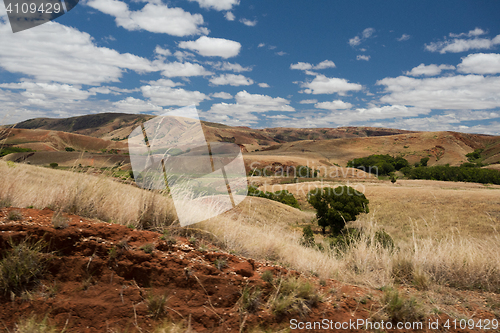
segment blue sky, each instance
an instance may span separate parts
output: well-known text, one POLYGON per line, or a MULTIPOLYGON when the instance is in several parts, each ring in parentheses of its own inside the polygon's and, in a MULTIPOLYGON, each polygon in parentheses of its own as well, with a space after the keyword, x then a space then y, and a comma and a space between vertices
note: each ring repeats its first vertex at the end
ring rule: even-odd
POLYGON ((187 105, 196 105, 202 119, 236 126, 265 127, 314 127, 371 126, 433 131, 450 130, 475 133, 500 134, 500 1, 325 1, 166 0, 83 0, 71 11, 52 22, 13 34, 9 25, 4 6, 0 4, 0 123, 11 123, 35 117, 64 117, 103 112, 147 113, 158 114, 187 105))

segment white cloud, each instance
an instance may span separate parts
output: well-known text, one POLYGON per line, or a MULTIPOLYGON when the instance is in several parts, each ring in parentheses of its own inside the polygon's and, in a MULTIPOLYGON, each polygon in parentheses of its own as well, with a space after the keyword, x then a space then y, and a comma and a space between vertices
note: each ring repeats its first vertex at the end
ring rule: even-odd
POLYGON ((181 88, 174 89, 174 88, 162 86, 156 86, 149 85, 145 86, 142 86, 141 89, 143 96, 150 99, 150 101, 154 104, 162 106, 179 106, 198 105, 201 101, 210 99, 208 96, 198 91, 188 91, 181 88))
POLYGON ((366 28, 362 33, 362 37, 366 39, 366 38, 370 38, 373 34, 375 31, 375 29, 373 28, 366 28))
POLYGON ((188 49, 194 51, 203 56, 207 56, 211 57, 216 56, 224 58, 228 58, 233 57, 238 55, 242 45, 238 42, 220 38, 215 38, 203 36, 194 41, 184 41, 179 43, 178 46, 181 48, 188 49))
POLYGON ((179 62, 182 62, 186 60, 195 61, 196 55, 192 53, 187 51, 183 51, 177 50, 173 55, 176 57, 179 62))
POLYGON ((500 54, 490 53, 491 54, 478 53, 476 54, 470 54, 462 59, 462 61, 457 67, 459 72, 465 73, 484 74, 496 74, 500 73, 500 54))
POLYGON ((226 92, 219 92, 217 93, 213 93, 212 92, 211 97, 223 99, 232 99, 233 97, 232 95, 226 92))
POLYGON ((128 113, 134 113, 151 111, 160 112, 164 110, 163 108, 159 106, 149 102, 131 97, 127 97, 126 99, 115 102, 112 104, 116 107, 117 111, 128 113))
POLYGON ((276 55, 281 56, 287 55, 287 52, 281 51, 277 52, 275 52, 276 55))
POLYGON ((316 109, 317 108, 320 109, 335 110, 344 109, 348 109, 352 107, 352 104, 345 102, 341 100, 333 100, 335 101, 330 101, 318 103, 314 105, 316 109))
POLYGON ((116 24, 130 31, 137 30, 144 30, 156 33, 165 33, 171 35, 180 37, 192 35, 208 34, 208 29, 202 26, 204 22, 202 14, 193 14, 186 12, 180 8, 170 8, 166 5, 159 3, 147 3, 141 10, 135 11, 130 11, 126 3, 118 0, 91 0, 85 3, 91 7, 111 16, 115 17, 116 24))
POLYGON ((309 94, 329 94, 338 93, 339 95, 343 95, 349 91, 358 91, 362 89, 362 85, 353 83, 349 83, 347 80, 339 78, 329 78, 323 75, 318 75, 310 82, 301 83, 301 87, 307 89, 300 91, 309 94))
POLYGON ((252 67, 244 67, 237 63, 222 62, 218 62, 216 63, 210 63, 214 69, 220 70, 227 71, 239 72, 252 71, 252 67))
MULTIPOLYGON (((296 64, 292 64, 290 65, 290 69, 301 70, 307 71, 308 70, 313 69, 317 70, 329 68, 335 68, 336 66, 334 62, 330 60, 325 60, 321 62, 314 66, 312 64, 303 62, 299 62, 296 64)), ((317 74, 313 72, 309 72, 313 75, 317 75, 317 74)))
POLYGON ((361 42, 361 38, 358 36, 356 36, 350 39, 349 40, 349 45, 351 45, 353 47, 359 45, 361 42))
POLYGON ((265 83, 258 83, 258 86, 262 88, 269 88, 270 87, 269 84, 265 83))
POLYGON ((407 71, 404 75, 417 76, 434 76, 439 75, 442 71, 443 70, 451 70, 455 69, 455 67, 451 65, 439 65, 439 66, 434 64, 428 65, 423 64, 423 63, 418 66, 413 68, 411 71, 407 71))
POLYGON ((224 16, 226 19, 226 20, 230 21, 234 21, 235 19, 235 15, 230 11, 229 11, 225 13, 224 16))
POLYGON ((296 110, 289 105, 290 101, 279 97, 274 98, 270 96, 258 94, 251 94, 246 91, 240 91, 235 95, 236 103, 232 104, 223 103, 213 104, 209 112, 215 114, 227 114, 225 115, 241 114, 257 112, 280 111, 292 112, 296 110))
POLYGON ((213 73, 207 70, 202 66, 198 64, 195 64, 187 62, 182 63, 180 62, 173 62, 169 63, 165 63, 158 66, 162 72, 162 75, 168 77, 184 77, 201 76, 212 75, 213 73))
POLYGON ((401 41, 399 42, 409 40, 411 36, 407 34, 403 34, 401 37, 397 38, 397 41, 401 41))
POLYGON ((52 83, 46 83, 22 82, 20 83, 10 83, 0 84, 0 88, 3 88, 15 90, 25 90, 19 94, 27 98, 25 102, 27 104, 38 104, 47 106, 50 102, 52 106, 53 103, 58 101, 63 102, 68 102, 82 100, 86 100, 89 96, 97 94, 94 92, 86 91, 72 85, 52 83))
POLYGON ((290 69, 301 70, 308 70, 313 68, 313 66, 309 63, 301 62, 296 63, 298 64, 292 64, 290 65, 290 69))
POLYGON ((155 53, 159 55, 165 56, 169 56, 172 55, 171 51, 167 49, 164 49, 158 45, 157 45, 155 49, 155 53))
POLYGON ((265 43, 260 43, 259 45, 258 43, 258 48, 264 47, 265 45, 265 43))
POLYGON ((303 104, 313 104, 318 103, 318 100, 316 99, 305 99, 307 100, 302 100, 298 103, 303 104))
POLYGON ((467 33, 461 33, 457 34, 451 33, 448 35, 455 38, 467 36, 465 37, 474 37, 486 34, 487 33, 483 30, 477 27, 473 30, 471 30, 467 33))
POLYGON ((383 85, 387 94, 380 99, 382 103, 407 105, 424 108, 437 109, 468 109, 472 110, 483 109, 488 109, 500 107, 500 100, 497 95, 500 90, 500 77, 486 77, 479 75, 458 75, 453 76, 434 78, 424 78, 420 79, 401 76, 394 78, 387 78, 377 81, 377 85, 383 85))
POLYGON ((312 68, 316 70, 330 68, 335 68, 336 66, 334 62, 329 60, 324 60, 312 68))
POLYGON ((356 59, 359 61, 359 60, 368 61, 370 60, 371 56, 367 55, 369 56, 365 55, 357 55, 356 59))
POLYGON ((448 52, 455 53, 463 52, 476 49, 491 49, 496 45, 500 44, 500 35, 497 35, 494 39, 486 38, 479 38, 478 36, 482 35, 485 33, 482 29, 476 28, 477 29, 467 32, 469 33, 454 34, 450 33, 450 37, 453 39, 446 39, 446 36, 444 41, 432 42, 428 44, 425 44, 425 49, 431 52, 437 52, 444 54, 448 52))
POLYGON ((162 86, 171 87, 182 86, 185 84, 181 83, 175 82, 169 79, 160 79, 158 80, 146 82, 150 85, 162 86))
POLYGON ((221 85, 242 86, 246 86, 251 85, 255 82, 253 80, 244 76, 240 74, 239 75, 231 74, 223 74, 217 77, 214 77, 209 80, 211 84, 216 85, 221 85))
POLYGON ((157 66, 148 60, 129 53, 122 54, 112 49, 96 46, 93 42, 93 38, 87 33, 78 31, 74 28, 64 26, 54 22, 50 22, 33 29, 29 29, 13 35, 8 23, 0 24, 0 33, 2 40, 0 47, 0 67, 12 73, 20 73, 34 78, 39 82, 51 81, 72 84, 98 85, 104 82, 118 82, 122 75, 123 71, 129 69, 140 73, 158 71, 157 66))
POLYGON ((350 46, 354 47, 359 45, 367 39, 372 37, 375 32, 375 29, 373 28, 365 28, 362 33, 348 40, 350 41, 348 42, 350 46))
POLYGON ((241 18, 243 19, 240 19, 240 22, 247 26, 252 26, 250 27, 256 26, 257 22, 257 20, 252 20, 254 21, 245 18, 241 18))
POLYGON ((240 1, 241 0, 188 0, 191 1, 196 1, 200 6, 201 7, 207 9, 213 9, 218 11, 231 10, 235 6, 239 5, 240 1))

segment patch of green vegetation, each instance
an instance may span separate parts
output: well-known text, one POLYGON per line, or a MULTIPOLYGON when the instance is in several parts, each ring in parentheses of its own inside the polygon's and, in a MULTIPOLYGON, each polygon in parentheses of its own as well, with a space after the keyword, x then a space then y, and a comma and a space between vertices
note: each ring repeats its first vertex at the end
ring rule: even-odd
POLYGON ((0 148, 0 157, 2 157, 12 153, 31 152, 35 152, 35 151, 29 148, 10 147, 2 147, 4 148, 0 148))
POLYGON ((321 297, 312 283, 304 279, 290 276, 278 280, 275 284, 276 291, 270 298, 269 302, 271 310, 275 315, 280 316, 287 314, 293 314, 298 313, 301 317, 305 317, 315 305, 321 301, 321 297))
POLYGON ((257 187, 251 186, 248 189, 248 196, 254 196, 259 197, 271 200, 277 201, 295 208, 300 209, 299 203, 295 197, 291 193, 286 190, 277 191, 273 193, 260 191, 257 187))
POLYGON ((387 175, 395 171, 409 166, 408 161, 402 157, 397 157, 395 158, 389 155, 371 155, 366 157, 355 159, 348 162, 347 167, 353 167, 371 173, 378 175, 387 175))
POLYGON ((470 182, 487 184, 488 183, 500 185, 500 170, 484 169, 464 166, 456 167, 452 167, 448 165, 443 166, 419 167, 406 169, 402 170, 406 177, 410 179, 423 179, 434 180, 449 181, 470 182))
POLYGON ((385 310, 389 318, 393 322, 399 322, 422 321, 425 316, 420 306, 415 298, 405 298, 399 294, 398 290, 391 288, 386 288, 381 302, 385 305, 385 310))
POLYGON ((364 194, 348 186, 340 186, 335 188, 328 187, 326 188, 319 188, 312 190, 308 193, 307 200, 317 211, 316 215, 318 219, 318 225, 321 226, 324 234, 326 227, 330 227, 330 232, 334 235, 338 235, 344 227, 347 222, 356 221, 356 216, 362 213, 369 213, 368 207, 369 201, 364 194))
POLYGON ((34 284, 45 272, 47 268, 48 259, 41 251, 47 246, 42 240, 32 244, 26 239, 15 245, 12 240, 8 240, 12 250, 5 253, 0 263, 0 292, 3 292, 4 294, 13 293, 18 295, 34 284))

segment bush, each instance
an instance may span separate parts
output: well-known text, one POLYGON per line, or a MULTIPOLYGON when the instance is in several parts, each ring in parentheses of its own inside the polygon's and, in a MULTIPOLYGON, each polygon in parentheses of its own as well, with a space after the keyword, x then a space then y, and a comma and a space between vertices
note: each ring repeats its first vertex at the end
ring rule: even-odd
POLYGON ((27 240, 25 240, 16 245, 10 239, 9 244, 12 248, 11 251, 7 252, 4 257, 0 262, 0 291, 6 294, 11 292, 18 294, 27 289, 44 274, 46 270, 47 258, 40 252, 47 246, 41 241, 37 242, 33 244, 29 244, 27 240))
POLYGON ((369 155, 371 156, 355 159, 348 162, 347 166, 357 168, 363 170, 367 172, 376 174, 377 176, 382 175, 387 175, 396 170, 399 170, 405 167, 408 167, 409 165, 408 161, 402 157, 395 158, 389 155, 369 155))
POLYGON ((46 315, 41 321, 34 315, 32 316, 21 320, 16 324, 15 333, 57 333, 57 327, 48 323, 48 318, 46 315))
POLYGON ((288 278, 281 279, 277 282, 276 291, 270 300, 270 308, 277 316, 281 316, 287 313, 292 314, 297 313, 302 317, 308 314, 311 308, 321 301, 321 297, 316 290, 314 286, 311 282, 295 277, 286 277, 288 278))
POLYGON ((53 162, 48 165, 52 168, 57 168, 58 167, 58 163, 53 162))
POLYGON ((421 321, 424 319, 424 315, 421 310, 420 306, 414 298, 410 298, 410 299, 402 297, 397 290, 391 288, 387 288, 384 293, 382 301, 385 305, 385 308, 390 320, 393 322, 400 322, 421 321))
POLYGON ((465 156, 466 156, 469 162, 473 162, 481 158, 481 154, 483 151, 483 149, 475 149, 474 152, 466 154, 465 156))
POLYGON ((310 225, 307 226, 303 227, 303 235, 301 240, 301 244, 304 246, 309 247, 314 247, 315 245, 315 241, 313 232, 310 225))
POLYGON ((75 149, 71 147, 65 147, 65 149, 67 152, 71 152, 75 151, 75 149))
POLYGON ((423 157, 425 158, 421 158, 420 163, 421 166, 426 167, 430 158, 428 157, 423 157))
POLYGON ((261 299, 262 293, 259 287, 256 287, 253 291, 251 287, 245 286, 241 292, 241 296, 238 302, 239 307, 239 311, 245 313, 243 312, 253 313, 258 310, 261 303, 261 299))
POLYGON ((339 234, 347 222, 356 220, 356 216, 361 213, 369 213, 368 205, 369 201, 364 194, 348 186, 340 186, 335 188, 327 188, 311 190, 308 194, 308 201, 317 211, 318 224, 322 227, 324 235, 326 227, 329 227, 332 234, 339 234))
POLYGON ((466 167, 451 167, 448 165, 443 166, 419 167, 408 170, 405 175, 410 179, 427 179, 431 180, 454 181, 484 183, 490 183, 500 185, 500 171, 496 170, 466 167))
POLYGON ((265 192, 258 190, 258 188, 251 185, 248 189, 248 196, 254 196, 264 198, 282 203, 298 209, 300 209, 297 199, 289 192, 287 190, 277 191, 273 193, 269 192, 265 192))
POLYGON ((148 309, 148 313, 153 319, 157 319, 161 317, 165 314, 165 307, 168 300, 168 298, 166 294, 162 295, 154 295, 153 293, 149 293, 146 299, 146 304, 148 309))
POLYGON ((27 152, 33 152, 35 151, 29 148, 10 147, 2 147, 4 148, 0 148, 0 157, 2 157, 12 153, 27 152))

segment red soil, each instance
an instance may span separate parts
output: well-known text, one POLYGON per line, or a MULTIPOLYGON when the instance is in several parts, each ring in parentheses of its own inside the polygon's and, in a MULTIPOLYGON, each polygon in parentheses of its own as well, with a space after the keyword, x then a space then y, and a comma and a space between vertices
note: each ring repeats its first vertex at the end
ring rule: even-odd
MULTIPOLYGON (((16 243, 28 237, 33 241, 43 239, 49 244, 47 250, 52 258, 49 262, 48 271, 33 288, 30 298, 0 294, 0 327, 5 327, 12 331, 19 319, 35 314, 42 316, 46 315, 61 329, 66 326, 66 332, 106 332, 117 329, 126 329, 130 332, 149 332, 160 322, 149 315, 146 300, 149 294, 168 295, 165 317, 174 322, 189 321, 193 330, 201 332, 239 332, 241 328, 260 326, 276 331, 280 328, 289 327, 290 319, 309 321, 320 321, 325 318, 342 322, 370 317, 381 309, 376 299, 381 296, 381 291, 342 284, 333 280, 323 281, 321 287, 318 278, 308 277, 323 294, 323 300, 302 320, 297 313, 278 317, 263 306, 253 314, 240 314, 237 303, 245 286, 259 286, 263 292, 263 305, 275 287, 260 278, 264 270, 272 270, 275 276, 299 273, 265 262, 260 262, 226 253, 205 242, 208 250, 199 250, 185 238, 177 237, 175 245, 171 238, 163 239, 157 232, 132 230, 126 227, 69 215, 69 226, 64 229, 54 229, 51 220, 54 212, 47 208, 43 210, 10 208, 0 209, 0 258, 10 247, 9 238, 16 243), (23 216, 22 221, 10 221, 7 216, 11 210, 18 210, 23 216), (227 266, 220 270, 215 267, 214 260, 223 258, 227 261, 227 266), (153 253, 147 254, 139 247, 151 243, 155 245, 153 253)), ((358 332, 350 329, 341 332, 358 332)), ((441 321, 448 317, 441 314, 441 321)), ((491 317, 488 312, 483 317, 491 317)))

